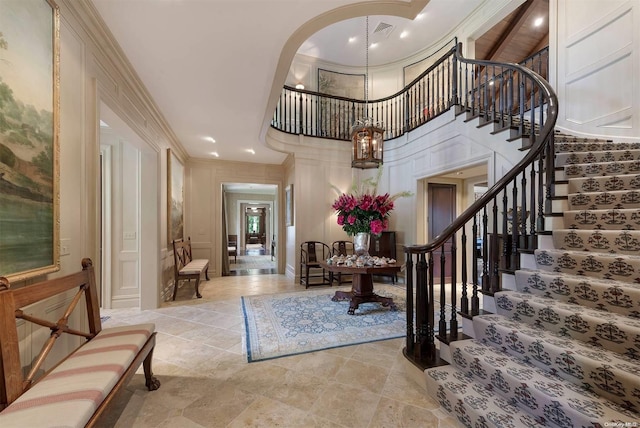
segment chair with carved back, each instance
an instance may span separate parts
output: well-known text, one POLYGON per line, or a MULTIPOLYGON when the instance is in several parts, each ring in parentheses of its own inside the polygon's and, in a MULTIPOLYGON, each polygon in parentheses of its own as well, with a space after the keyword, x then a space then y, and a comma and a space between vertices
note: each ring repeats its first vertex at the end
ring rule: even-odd
POLYGON ((237 235, 235 234, 229 234, 228 237, 228 243, 227 241, 228 249, 228 254, 229 258, 233 256, 234 258, 234 263, 237 263, 237 235))
POLYGON ((328 275, 327 271, 319 264, 320 261, 328 259, 331 255, 330 249, 328 245, 319 241, 306 241, 301 243, 300 250, 300 284, 304 284, 306 289, 311 285, 331 285, 331 279, 328 275), (313 279, 319 279, 319 281, 312 282, 313 279))
MULTIPOLYGON (((333 256, 350 256, 354 254, 353 241, 339 240, 333 242, 331 247, 333 256)), ((340 285, 343 283, 352 283, 352 275, 340 273, 332 274, 332 280, 334 280, 340 285)))

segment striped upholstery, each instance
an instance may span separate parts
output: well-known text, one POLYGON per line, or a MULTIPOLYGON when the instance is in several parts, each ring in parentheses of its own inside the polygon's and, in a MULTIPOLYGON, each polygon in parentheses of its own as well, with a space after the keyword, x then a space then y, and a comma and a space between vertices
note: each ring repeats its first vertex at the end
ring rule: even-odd
POLYGON ((180 274, 197 274, 202 272, 206 268, 208 264, 208 260, 204 259, 195 259, 190 262, 180 270, 180 274))
POLYGON ((104 329, 98 335, 72 354, 67 359, 0 413, 0 426, 4 428, 19 427, 84 427, 95 411, 133 361, 135 357, 155 330, 155 324, 139 324, 135 325, 104 329))

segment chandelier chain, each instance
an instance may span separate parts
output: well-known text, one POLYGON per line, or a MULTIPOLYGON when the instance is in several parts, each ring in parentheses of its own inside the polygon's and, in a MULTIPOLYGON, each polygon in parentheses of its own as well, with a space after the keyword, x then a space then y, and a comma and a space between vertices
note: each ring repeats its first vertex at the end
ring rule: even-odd
POLYGON ((367 14, 366 19, 366 24, 365 47, 366 45, 365 54, 365 110, 365 116, 369 115, 368 114, 368 79, 369 57, 369 17, 367 14))

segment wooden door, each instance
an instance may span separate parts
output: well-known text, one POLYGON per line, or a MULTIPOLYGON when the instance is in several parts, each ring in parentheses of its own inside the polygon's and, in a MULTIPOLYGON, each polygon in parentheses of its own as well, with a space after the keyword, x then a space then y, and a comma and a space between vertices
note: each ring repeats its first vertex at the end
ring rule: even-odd
MULTIPOLYGON (((456 217, 456 186, 452 184, 429 183, 427 191, 428 193, 428 225, 429 241, 439 235, 445 228, 451 224, 456 217)), ((451 276, 451 251, 452 243, 450 239, 444 246, 446 259, 445 268, 445 277, 447 281, 451 276)), ((441 272, 441 252, 439 251, 434 254, 434 279, 438 284, 441 272)))

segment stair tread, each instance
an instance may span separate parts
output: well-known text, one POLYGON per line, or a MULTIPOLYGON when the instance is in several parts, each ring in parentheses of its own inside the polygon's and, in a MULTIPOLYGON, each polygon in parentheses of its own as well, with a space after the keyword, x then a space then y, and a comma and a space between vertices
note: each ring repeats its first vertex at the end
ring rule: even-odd
POLYGON ((473 427, 481 426, 546 427, 544 421, 537 420, 532 416, 514 406, 507 400, 480 384, 467 377, 454 366, 445 366, 426 370, 427 389, 433 398, 437 400, 444 409, 453 414, 463 426, 473 427))
POLYGON ((553 240, 555 249, 565 249, 580 250, 592 252, 614 252, 618 254, 623 254, 636 255, 640 250, 640 230, 605 230, 571 229, 556 229, 553 233, 553 240))
POLYGON ((614 230, 633 229, 640 228, 640 209, 634 208, 611 208, 607 209, 594 209, 568 210, 562 213, 564 220, 565 227, 589 230, 614 230))
POLYGON ((589 277, 608 279, 613 279, 625 282, 637 282, 640 277, 640 256, 632 255, 625 255, 610 253, 597 253, 585 251, 562 250, 552 249, 538 249, 534 251, 536 262, 538 269, 548 271, 572 273, 589 277))
POLYGON ((629 351, 629 347, 636 337, 640 337, 640 320, 616 313, 591 308, 568 302, 559 302, 554 299, 516 291, 504 291, 495 293, 497 313, 519 321, 555 332, 623 354, 629 351))
POLYGON ((640 172, 640 160, 634 160, 632 161, 627 161, 605 162, 582 164, 574 164, 564 166, 564 170, 565 178, 611 175, 619 174, 634 173, 640 172))
POLYGON ((640 148, 640 143, 614 142, 606 140, 592 140, 579 142, 577 141, 559 141, 556 135, 556 141, 554 145, 555 151, 557 153, 561 153, 578 151, 599 150, 621 150, 636 149, 640 148))
MULTIPOLYGON (((577 425, 588 424, 594 415, 588 409, 599 408, 601 412, 600 418, 604 420, 616 419, 621 414, 631 417, 637 417, 637 414, 610 402, 582 384, 565 379, 545 368, 538 367, 523 359, 484 343, 479 340, 471 339, 452 343, 451 348, 452 358, 455 366, 470 377, 476 382, 492 389, 539 418, 546 418, 543 410, 557 402, 557 407, 577 425), (582 406, 573 406, 569 403, 581 402, 582 406)), ((625 376, 627 383, 639 380, 638 376, 618 369, 618 376, 625 376)))
MULTIPOLYGON (((637 361, 630 356, 621 354, 574 339, 562 334, 531 326, 521 321, 511 319, 498 314, 475 316, 474 323, 477 340, 550 373, 581 387, 586 387, 607 399, 632 410, 640 409, 640 368, 637 361), (601 380, 604 373, 607 383, 601 380)), ((454 349, 452 355, 456 354, 454 349)))

